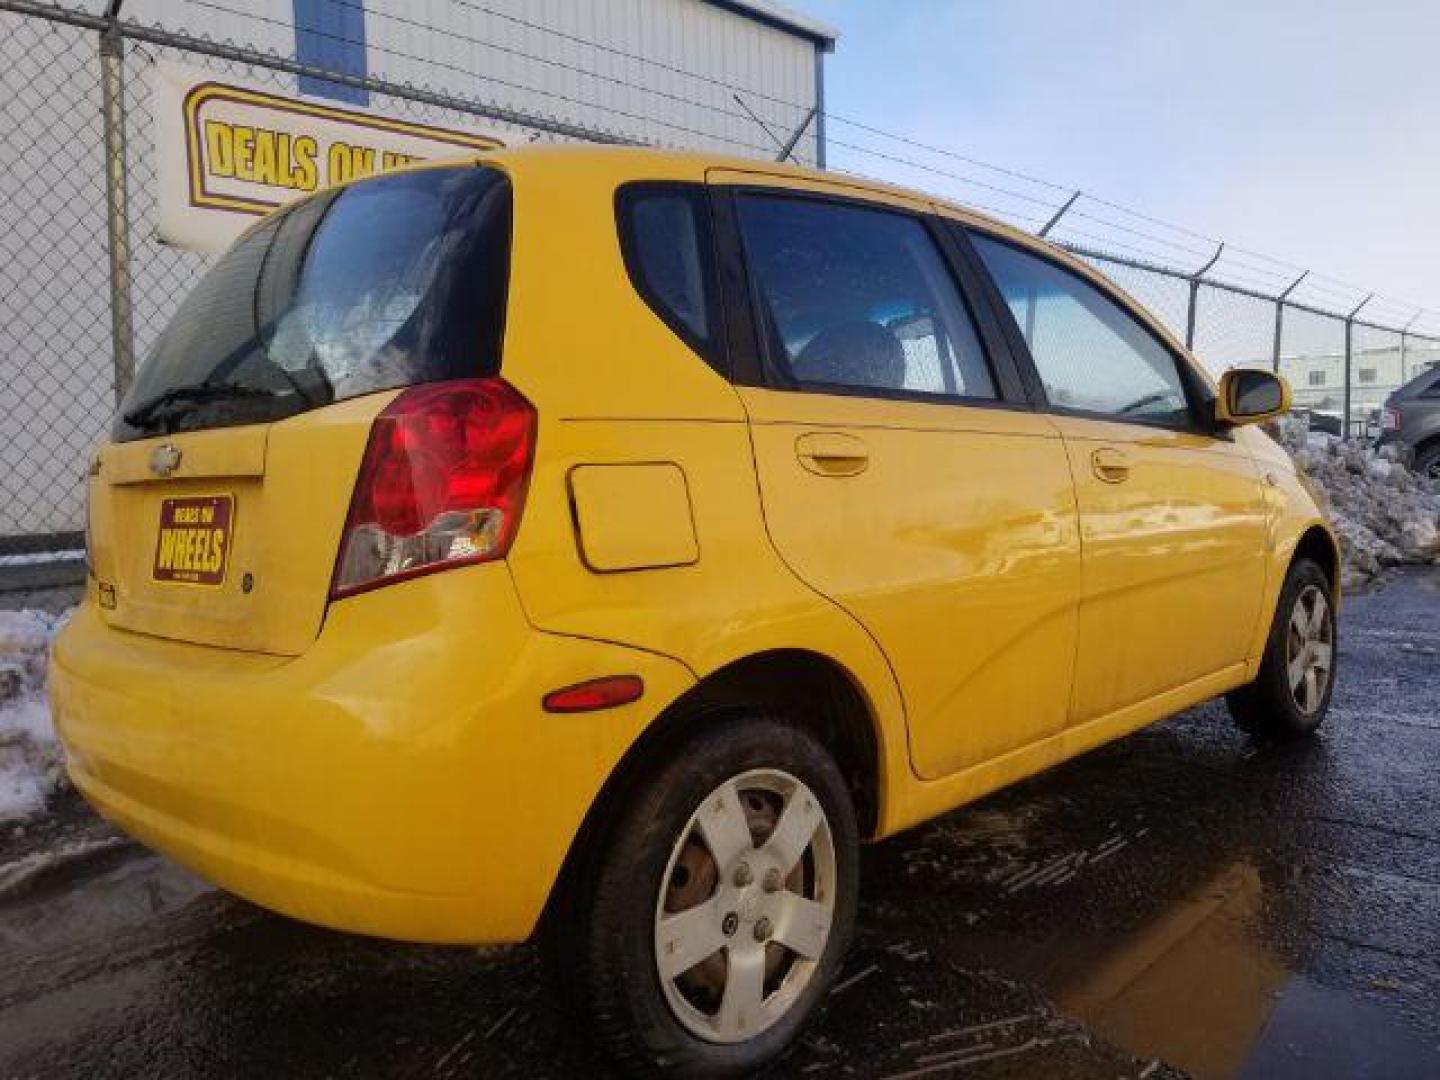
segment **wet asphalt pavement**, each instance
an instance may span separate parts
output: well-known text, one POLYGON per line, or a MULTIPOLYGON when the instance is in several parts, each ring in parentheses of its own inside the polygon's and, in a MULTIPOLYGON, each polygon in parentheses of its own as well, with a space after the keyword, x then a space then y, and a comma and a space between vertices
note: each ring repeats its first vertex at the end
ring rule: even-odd
MULTIPOLYGON (((1201 707, 865 852, 859 938, 821 1018, 774 1075, 816 1077, 1440 1077, 1440 570, 1408 573, 1348 603, 1342 623, 1340 683, 1323 737, 1303 745, 1259 745, 1236 732, 1218 703, 1201 707)), ((398 945, 309 928, 216 892, 163 860, 119 840, 71 799, 49 822, 0 839, 0 1077, 591 1077, 605 1074, 546 1001, 531 948, 485 952, 398 945), (62 847, 78 854, 42 870, 33 852, 62 847)))

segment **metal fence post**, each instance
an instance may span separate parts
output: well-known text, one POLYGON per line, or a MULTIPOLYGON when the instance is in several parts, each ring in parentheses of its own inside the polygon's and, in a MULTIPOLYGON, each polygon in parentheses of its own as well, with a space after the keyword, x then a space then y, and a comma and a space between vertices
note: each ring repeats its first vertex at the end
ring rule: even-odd
POLYGON ((109 24, 99 37, 104 141, 113 374, 115 396, 118 403, 127 390, 134 373, 134 338, 129 217, 126 163, 126 120, 124 96, 123 39, 119 31, 118 16, 122 0, 111 0, 105 13, 109 24))
POLYGON ((1344 356, 1343 379, 1343 429, 1344 438, 1348 439, 1352 437, 1351 424, 1352 398, 1351 376, 1352 372, 1352 336, 1353 320, 1347 317, 1344 324, 1344 356))
POLYGON ((1422 308, 1400 329, 1399 366, 1400 385, 1403 385, 1410 380, 1407 365, 1407 340, 1409 330, 1426 310, 1422 308))
POLYGON ((1352 363, 1353 351, 1352 347, 1354 319, 1373 297, 1373 292, 1364 298, 1345 318, 1344 350, 1343 431, 1345 439, 1352 438, 1352 363))
POLYGON ((1195 328, 1199 291, 1203 277, 1218 261, 1223 253, 1225 245, 1222 241, 1207 263, 1189 277, 1189 299, 1185 343, 1187 349, 1193 350, 1195 328))
POLYGON ((1282 344, 1284 307, 1287 299, 1309 274, 1308 269, 1300 274, 1276 299, 1276 314, 1272 356, 1272 371, 1278 375, 1280 371, 1280 364, 1282 344))
POLYGON ((1275 302, 1275 318, 1272 349, 1272 372, 1277 375, 1280 373, 1281 348, 1283 329, 1284 300, 1278 297, 1275 302))
POLYGON ((1083 194, 1078 188, 1054 213, 1044 224, 1036 235, 1042 238, 1046 237, 1051 230, 1072 207, 1083 194))

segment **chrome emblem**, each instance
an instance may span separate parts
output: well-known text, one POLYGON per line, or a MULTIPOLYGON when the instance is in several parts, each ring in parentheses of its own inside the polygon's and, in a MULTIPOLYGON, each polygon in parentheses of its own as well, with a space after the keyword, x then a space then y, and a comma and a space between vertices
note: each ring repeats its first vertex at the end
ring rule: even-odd
POLYGON ((164 443, 156 447, 152 452, 149 463, 151 471, 157 476, 163 478, 168 477, 179 467, 182 457, 180 449, 169 443, 164 443))

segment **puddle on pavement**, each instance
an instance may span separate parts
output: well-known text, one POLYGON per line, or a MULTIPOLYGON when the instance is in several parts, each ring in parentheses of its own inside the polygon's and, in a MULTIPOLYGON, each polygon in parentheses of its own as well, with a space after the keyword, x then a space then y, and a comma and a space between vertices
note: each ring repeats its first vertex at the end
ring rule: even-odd
POLYGON ((1263 899, 1261 879, 1252 865, 1235 864, 1134 932, 1110 941, 1081 941, 1047 972, 1035 972, 1055 996, 1058 1007, 1107 1040, 1143 1058, 1160 1059, 1201 1079, 1243 1076, 1279 1080, 1324 1077, 1440 1077, 1440 1052, 1376 1007, 1292 974, 1253 933, 1263 899))

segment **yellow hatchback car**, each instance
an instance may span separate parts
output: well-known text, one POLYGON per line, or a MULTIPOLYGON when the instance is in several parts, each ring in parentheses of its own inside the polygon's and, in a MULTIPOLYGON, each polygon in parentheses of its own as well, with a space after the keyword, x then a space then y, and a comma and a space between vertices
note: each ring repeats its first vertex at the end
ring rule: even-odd
POLYGON ((327 926, 418 942, 517 942, 536 934, 605 1048, 634 1069, 692 1075, 742 1074, 781 1053, 832 985, 856 916, 858 843, 892 834, 1219 693, 1249 732, 1303 736, 1321 724, 1334 682, 1338 549, 1319 509, 1283 450, 1251 424, 1286 410, 1289 390, 1269 372, 1231 371, 1216 386, 1156 320, 1081 261, 1004 225, 918 194, 785 166, 648 151, 550 148, 509 151, 361 180, 260 219, 206 275, 153 347, 89 471, 89 595, 53 650, 53 703, 74 783, 106 817, 183 864, 256 903, 327 926))

